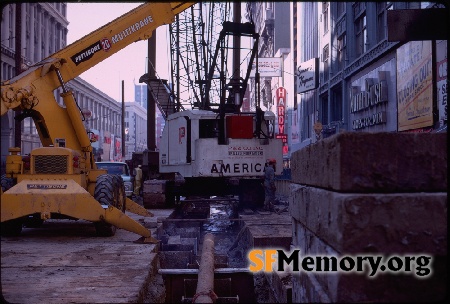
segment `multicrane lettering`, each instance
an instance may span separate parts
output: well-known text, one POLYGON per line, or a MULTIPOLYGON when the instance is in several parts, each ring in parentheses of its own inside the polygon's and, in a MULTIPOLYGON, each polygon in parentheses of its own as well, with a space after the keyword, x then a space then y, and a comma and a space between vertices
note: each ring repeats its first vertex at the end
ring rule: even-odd
POLYGON ((223 163, 219 165, 217 164, 213 164, 211 168, 211 173, 254 173, 254 172, 258 173, 263 172, 262 170, 264 166, 260 163, 253 164, 253 163, 247 164, 249 163, 245 163, 225 164, 223 163))
POLYGON ((122 40, 129 35, 137 31, 152 22, 153 22, 153 20, 151 16, 147 16, 147 17, 137 22, 116 35, 112 36, 111 40, 113 44, 114 44, 122 40))

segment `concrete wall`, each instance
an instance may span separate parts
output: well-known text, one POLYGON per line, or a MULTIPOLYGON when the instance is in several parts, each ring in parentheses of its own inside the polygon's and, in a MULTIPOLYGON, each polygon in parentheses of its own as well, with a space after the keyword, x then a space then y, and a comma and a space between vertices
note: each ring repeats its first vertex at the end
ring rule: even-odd
POLYGON ((413 272, 404 274, 383 272, 372 278, 367 274, 300 271, 293 276, 293 302, 426 302, 443 300, 447 292, 447 134, 366 133, 347 132, 338 134, 295 152, 291 159, 292 177, 289 199, 293 228, 293 247, 301 250, 301 257, 320 255, 337 257, 376 254, 384 257, 426 254, 433 257, 432 274, 425 279, 415 276, 413 272))

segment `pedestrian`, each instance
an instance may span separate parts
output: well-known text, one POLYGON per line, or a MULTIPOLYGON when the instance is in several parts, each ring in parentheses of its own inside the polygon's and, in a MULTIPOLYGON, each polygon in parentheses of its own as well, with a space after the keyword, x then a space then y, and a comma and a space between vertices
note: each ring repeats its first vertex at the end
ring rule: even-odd
POLYGON ((276 160, 274 159, 268 159, 268 164, 265 168, 265 172, 264 185, 265 191, 264 210, 267 211, 274 211, 274 207, 273 204, 275 201, 275 194, 276 188, 274 179, 275 177, 275 172, 276 160))
POLYGON ((140 190, 142 183, 142 172, 141 165, 138 165, 136 169, 135 170, 135 175, 134 182, 135 180, 134 194, 135 196, 139 196, 140 192, 140 190))

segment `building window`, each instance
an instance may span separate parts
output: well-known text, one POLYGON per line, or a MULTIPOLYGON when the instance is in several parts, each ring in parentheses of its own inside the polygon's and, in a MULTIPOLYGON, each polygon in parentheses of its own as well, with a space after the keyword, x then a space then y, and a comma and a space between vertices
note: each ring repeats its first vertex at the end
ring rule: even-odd
POLYGON ((338 69, 339 71, 343 69, 345 65, 346 53, 346 33, 344 33, 338 37, 337 42, 337 59, 338 69))
POLYGON ((45 46, 46 36, 45 34, 46 16, 44 12, 40 17, 41 19, 41 28, 40 26, 41 32, 41 58, 45 58, 46 57, 45 46))
POLYGON ((377 2, 377 42, 379 42, 387 38, 387 11, 393 9, 393 6, 391 2, 377 2))
POLYGON ((324 70, 323 69, 324 77, 324 81, 328 81, 329 77, 329 45, 327 44, 323 49, 323 55, 322 53, 323 58, 324 70))
POLYGON ((336 16, 339 17, 343 14, 344 14, 345 10, 345 4, 347 3, 343 2, 339 2, 341 1, 337 2, 336 3, 337 7, 336 8, 336 16))
POLYGON ((323 27, 324 33, 327 33, 329 28, 328 19, 328 14, 329 2, 322 2, 322 7, 323 23, 323 27))
POLYGON ((326 95, 321 98, 321 107, 320 116, 320 120, 322 123, 323 124, 327 124, 328 122, 328 95, 326 95))
POLYGON ((362 55, 367 49, 367 36, 366 21, 366 17, 365 13, 362 13, 355 21, 355 26, 356 40, 355 38, 356 46, 356 55, 357 57, 362 55))
POLYGON ((13 48, 14 44, 13 43, 13 39, 14 35, 13 30, 15 27, 15 25, 13 23, 13 11, 12 6, 10 6, 9 13, 9 40, 8 38, 9 43, 10 44, 8 44, 10 48, 13 48))

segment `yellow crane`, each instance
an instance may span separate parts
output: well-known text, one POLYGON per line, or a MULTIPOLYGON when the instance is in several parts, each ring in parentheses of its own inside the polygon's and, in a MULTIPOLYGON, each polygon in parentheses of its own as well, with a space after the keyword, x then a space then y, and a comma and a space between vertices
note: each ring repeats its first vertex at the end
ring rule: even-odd
POLYGON ((162 25, 172 23, 176 15, 193 5, 193 2, 179 2, 151 3, 143 4, 48 57, 17 76, 1 84, 1 116, 12 110, 22 110, 21 118, 32 117, 43 146, 32 151, 27 159, 20 156, 20 148, 12 147, 6 159, 6 174, 2 179, 1 206, 1 235, 15 235, 20 234, 24 220, 32 216, 42 221, 52 218, 67 218, 88 220, 94 223, 99 236, 113 236, 117 227, 142 235, 144 241, 154 241, 149 230, 125 214, 126 210, 140 214, 149 214, 146 210, 125 196, 123 182, 119 176, 107 174, 106 170, 96 168, 91 142, 83 124, 83 116, 71 90, 67 88, 66 83, 115 53, 136 41, 149 39, 156 28, 162 25), (58 87, 62 89, 63 107, 58 104, 53 94, 58 87))

